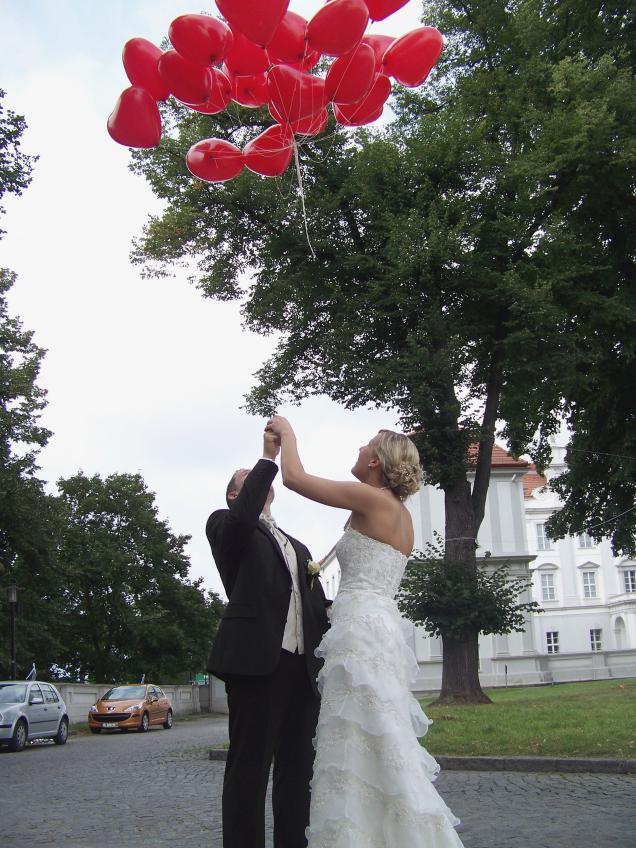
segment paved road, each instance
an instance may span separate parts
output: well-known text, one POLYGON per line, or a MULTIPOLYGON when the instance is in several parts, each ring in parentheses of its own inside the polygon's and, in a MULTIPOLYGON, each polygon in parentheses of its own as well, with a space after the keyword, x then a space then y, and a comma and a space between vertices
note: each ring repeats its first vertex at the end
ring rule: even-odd
MULTIPOLYGON (((3 848, 43 845, 68 848, 161 848, 221 848, 220 797, 224 764, 208 761, 207 748, 226 739, 226 719, 210 717, 179 723, 170 731, 158 729, 145 734, 113 734, 72 738, 66 746, 37 745, 19 754, 0 752, 0 843, 3 848)), ((438 789, 462 822, 459 831, 466 848, 634 848, 636 828, 636 776, 531 774, 492 772, 446 772, 436 781, 438 789)))

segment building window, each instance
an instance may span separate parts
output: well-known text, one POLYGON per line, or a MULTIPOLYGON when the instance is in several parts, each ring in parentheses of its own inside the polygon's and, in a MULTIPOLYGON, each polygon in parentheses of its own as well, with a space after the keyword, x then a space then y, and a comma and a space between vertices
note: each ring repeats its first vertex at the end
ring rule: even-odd
POLYGON ((596 576, 594 571, 583 571, 583 578, 584 598, 589 599, 597 597, 596 576))
POLYGON ((541 574, 541 585, 542 601, 556 601, 556 590, 554 582, 554 575, 550 573, 546 574, 541 574))
POLYGON ((598 652, 602 650, 602 640, 601 642, 602 630, 600 629, 590 629, 590 638, 591 648, 592 652, 598 652))
POLYGON ((636 570, 627 570, 623 572, 624 588, 625 593, 631 593, 636 592, 636 570))
POLYGON ((549 537, 546 532, 544 523, 536 523, 537 546, 538 550, 552 550, 552 541, 549 537))
POLYGON ((554 654, 559 653, 559 635, 557 631, 546 632, 547 650, 547 654, 554 654))
POLYGON ((580 534, 578 538, 579 542, 579 548, 591 548, 595 547, 595 543, 593 539, 585 532, 580 534))

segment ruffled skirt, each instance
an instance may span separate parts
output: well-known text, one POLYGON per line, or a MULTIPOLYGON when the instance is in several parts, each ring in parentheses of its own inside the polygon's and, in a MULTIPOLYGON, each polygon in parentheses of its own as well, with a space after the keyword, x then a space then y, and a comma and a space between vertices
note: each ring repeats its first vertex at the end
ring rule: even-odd
POLYGON ((322 699, 315 741, 316 755, 312 782, 310 824, 307 833, 310 848, 462 848, 454 827, 459 822, 431 784, 439 771, 437 762, 418 742, 431 723, 410 691, 418 669, 415 657, 405 640, 400 616, 394 601, 369 591, 341 592, 332 606, 332 624, 315 653, 326 660, 317 680, 322 699))

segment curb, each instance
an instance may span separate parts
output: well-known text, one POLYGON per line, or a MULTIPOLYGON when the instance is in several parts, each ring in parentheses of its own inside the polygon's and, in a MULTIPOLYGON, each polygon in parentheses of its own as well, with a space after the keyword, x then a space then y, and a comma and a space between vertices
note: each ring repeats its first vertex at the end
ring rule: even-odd
MULTIPOLYGON (((567 773, 636 774, 636 760, 632 759, 626 760, 590 758, 513 757, 459 756, 440 756, 434 756, 443 771, 498 771, 521 772, 567 773)), ((209 760, 214 761, 227 761, 227 749, 209 749, 209 760)))
POLYGON ((454 756, 441 756, 434 756, 443 770, 530 772, 636 774, 636 760, 632 759, 627 760, 613 759, 587 758, 520 757, 454 756))

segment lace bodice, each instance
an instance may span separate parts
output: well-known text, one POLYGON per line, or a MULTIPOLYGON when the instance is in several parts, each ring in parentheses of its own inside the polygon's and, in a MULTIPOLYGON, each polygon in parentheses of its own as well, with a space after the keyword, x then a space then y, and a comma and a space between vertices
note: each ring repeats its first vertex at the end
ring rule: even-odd
POLYGON ((341 569, 341 578, 339 593, 357 591, 370 591, 392 600, 399 587, 407 562, 407 557, 395 548, 361 533, 353 528, 347 528, 336 546, 336 552, 341 569))

